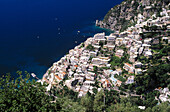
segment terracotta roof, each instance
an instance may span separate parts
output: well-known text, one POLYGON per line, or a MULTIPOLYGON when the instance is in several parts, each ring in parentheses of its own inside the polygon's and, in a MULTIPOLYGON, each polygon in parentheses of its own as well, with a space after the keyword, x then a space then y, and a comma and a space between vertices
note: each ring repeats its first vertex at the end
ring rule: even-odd
POLYGON ((131 67, 132 65, 128 63, 124 63, 127 65, 131 67))
POLYGON ((54 76, 59 80, 63 80, 57 75, 54 76))
POLYGON ((66 74, 66 72, 63 72, 63 74, 66 74))
POLYGON ((43 80, 46 80, 45 76, 44 78, 43 76, 43 80))
POLYGON ((122 81, 117 80, 117 83, 122 83, 122 81))
POLYGON ((104 80, 108 83, 110 82, 108 80, 104 80))
POLYGON ((161 89, 161 87, 158 87, 158 89, 161 89))
POLYGON ((73 65, 76 67, 78 67, 78 65, 73 65))

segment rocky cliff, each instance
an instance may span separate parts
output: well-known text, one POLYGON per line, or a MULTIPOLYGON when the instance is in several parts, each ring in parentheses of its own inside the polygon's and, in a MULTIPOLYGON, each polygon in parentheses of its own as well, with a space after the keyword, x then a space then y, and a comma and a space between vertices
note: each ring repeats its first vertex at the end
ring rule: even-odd
POLYGON ((151 17, 153 15, 157 16, 161 16, 160 13, 163 9, 164 8, 168 10, 170 9, 170 0, 126 0, 121 3, 121 4, 114 7, 109 10, 102 21, 96 20, 96 26, 98 26, 102 28, 110 29, 114 31, 121 31, 119 32, 126 30, 128 26, 132 26, 136 24, 139 14, 141 14, 144 18, 142 19, 147 19, 151 17))

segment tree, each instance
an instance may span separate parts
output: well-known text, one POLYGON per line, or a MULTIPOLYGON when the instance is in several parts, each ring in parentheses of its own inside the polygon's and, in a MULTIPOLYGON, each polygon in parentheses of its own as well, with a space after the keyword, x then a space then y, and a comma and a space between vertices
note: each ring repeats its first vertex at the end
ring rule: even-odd
POLYGON ((25 72, 25 75, 21 75, 24 74, 20 71, 17 71, 17 74, 20 76, 16 79, 12 79, 9 73, 7 76, 0 77, 0 110, 3 112, 5 111, 14 112, 37 111, 50 112, 61 111, 84 112, 86 108, 78 104, 78 102, 74 102, 75 98, 77 101, 77 93, 74 93, 71 89, 70 91, 67 87, 63 87, 63 90, 57 89, 56 92, 54 87, 49 94, 49 92, 46 92, 46 84, 42 85, 34 80, 31 81, 29 78, 30 77, 29 73, 25 72), (56 94, 59 93, 63 93, 64 90, 64 95, 68 97, 64 97, 60 98, 59 96, 61 96, 56 94), (56 95, 59 97, 54 97, 54 95, 56 95))
POLYGON ((94 46, 93 46, 90 44, 85 48, 92 51, 94 50, 94 46))
POLYGON ((97 66, 93 66, 93 70, 96 74, 98 70, 98 67, 97 66))
POLYGON ((102 41, 101 42, 100 40, 99 44, 102 48, 104 44, 102 41))
POLYGON ((93 93, 97 94, 97 92, 98 92, 96 88, 91 89, 93 90, 93 93))
POLYGON ((168 102, 164 102, 166 103, 162 103, 159 105, 157 105, 152 108, 152 112, 169 112, 170 111, 170 107, 168 102))
POLYGON ((111 64, 111 68, 115 69, 114 68, 114 66, 120 66, 121 61, 122 61, 119 57, 115 56, 112 56, 110 63, 111 64))
POLYGON ((94 110, 94 112, 99 112, 103 111, 105 107, 104 100, 104 93, 101 89, 100 93, 99 91, 96 96, 95 96, 93 108, 94 110))
POLYGON ((67 97, 63 97, 65 98, 57 99, 60 101, 62 109, 60 110, 63 112, 85 112, 86 110, 86 108, 82 106, 77 102, 74 102, 67 97))
MULTIPOLYGON (((100 81, 96 80, 94 86, 98 88, 99 88, 99 82, 100 81)), ((99 77, 100 77, 100 76, 99 75, 99 77)))
POLYGON ((86 108, 86 112, 92 112, 93 110, 93 102, 90 96, 86 94, 86 95, 81 98, 80 104, 86 108))
POLYGON ((84 43, 81 43, 80 49, 81 48, 83 48, 85 46, 84 43))
POLYGON ((144 93, 145 89, 144 91, 144 87, 141 86, 136 88, 136 92, 137 94, 141 94, 144 93))
POLYGON ((22 75, 21 76, 22 72, 20 71, 19 71, 16 73, 20 76, 15 80, 11 78, 10 74, 7 75, 0 78, 0 90, 1 94, 0 95, 0 110, 3 111, 9 111, 13 112, 20 111, 59 111, 61 108, 59 103, 57 100, 54 105, 54 103, 50 103, 53 99, 52 97, 46 94, 45 95, 45 90, 44 86, 39 83, 35 82, 33 79, 32 83, 29 79, 30 75, 26 72, 25 73, 26 77, 24 79, 22 75))
POLYGON ((141 112, 141 111, 136 105, 132 105, 132 103, 128 102, 126 103, 118 103, 114 105, 112 105, 108 108, 107 109, 108 112, 141 112))
POLYGON ((128 87, 128 89, 132 92, 134 88, 134 84, 129 84, 128 87))

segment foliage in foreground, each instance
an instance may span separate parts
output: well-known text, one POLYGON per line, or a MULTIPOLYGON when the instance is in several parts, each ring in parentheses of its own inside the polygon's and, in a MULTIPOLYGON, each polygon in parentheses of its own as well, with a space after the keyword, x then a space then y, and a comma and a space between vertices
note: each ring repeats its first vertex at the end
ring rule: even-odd
MULTIPOLYGON (((138 103, 142 100, 136 99, 134 99, 130 97, 126 98, 120 98, 120 94, 113 90, 109 91, 106 91, 108 90, 97 92, 95 96, 89 93, 85 96, 81 98, 77 98, 77 94, 72 91, 72 94, 70 94, 71 90, 67 89, 59 90, 56 92, 51 91, 47 93, 46 90, 46 85, 41 85, 40 83, 33 81, 28 80, 30 76, 26 71, 24 76, 26 76, 24 79, 22 75, 21 76, 22 72, 20 71, 16 72, 19 76, 16 80, 12 79, 9 74, 0 78, 0 111, 2 112, 6 111, 7 112, 18 112, 22 111, 23 112, 30 111, 51 112, 55 111, 70 112, 101 112, 105 111, 110 112, 112 111, 117 112, 121 111, 122 112, 138 112, 142 111, 138 107, 138 103), (58 97, 57 98, 53 97, 54 95, 58 97)), ((169 103, 167 102, 159 105, 157 105, 153 107, 149 107, 145 110, 144 111, 151 112, 166 112, 170 111, 169 103)))

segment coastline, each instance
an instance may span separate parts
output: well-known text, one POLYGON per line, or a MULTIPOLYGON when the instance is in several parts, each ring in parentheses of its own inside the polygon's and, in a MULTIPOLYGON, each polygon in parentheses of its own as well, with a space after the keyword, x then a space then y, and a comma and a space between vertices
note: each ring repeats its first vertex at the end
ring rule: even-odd
MULTIPOLYGON (((60 60, 64 58, 69 54, 65 54, 65 55, 61 57, 58 61, 54 62, 50 68, 49 67, 45 74, 43 75, 42 79, 44 79, 44 77, 48 75, 47 71, 48 73, 49 71, 53 66, 53 65, 62 61, 60 60)), ((76 46, 72 49, 71 48, 68 52, 71 50, 75 49, 81 46, 81 44, 85 42, 89 39, 93 37, 89 37, 86 39, 87 40, 83 42, 76 46)))
MULTIPOLYGON (((150 38, 143 39, 140 35, 141 32, 147 32, 143 27, 151 20, 147 20, 135 25, 136 27, 130 26, 126 31, 122 32, 115 32, 110 34, 109 36, 105 35, 105 32, 101 33, 97 33, 93 36, 88 38, 83 42, 76 46, 72 49, 70 49, 68 54, 64 55, 59 61, 53 63, 53 64, 46 72, 43 76, 41 83, 45 82, 49 84, 47 88, 47 92, 51 89, 52 85, 56 85, 56 84, 60 86, 61 82, 69 88, 76 92, 79 92, 78 98, 84 96, 88 91, 92 94, 94 94, 93 90, 94 88, 99 91, 103 88, 107 88, 108 90, 113 89, 120 92, 120 90, 116 87, 120 87, 122 83, 125 84, 130 84, 134 83, 135 75, 141 74, 147 70, 141 68, 143 64, 136 58, 141 56, 145 56, 150 60, 153 54, 150 48, 152 39, 150 38), (122 62, 122 64, 116 62, 115 64, 114 59, 120 60, 117 62, 122 62), (96 81, 99 81, 100 86, 95 85, 96 81), (135 68, 136 64, 140 66, 139 68, 135 68), (125 52, 128 56, 124 57, 125 52), (123 76, 126 75, 126 77, 123 76)), ((164 17, 156 19, 158 21, 165 18, 164 17)), ((155 23, 155 19, 151 22, 155 23)), ((137 96, 136 92, 133 96, 137 96)), ((125 95, 129 93, 124 92, 125 95)))
POLYGON ((8 4, 12 1, 8 0, 9 2, 3 2, 1 9, 4 14, 7 14, 2 18, 0 18, 2 22, 1 34, 1 38, 0 51, 2 52, 0 58, 1 63, 0 64, 1 69, 0 70, 0 74, 12 73, 11 74, 14 78, 17 70, 33 72, 41 77, 51 65, 55 61, 60 59, 56 59, 61 57, 71 48, 75 46, 75 44, 71 44, 75 41, 80 42, 85 40, 79 38, 75 33, 79 30, 94 24, 95 20, 98 18, 102 18, 105 13, 112 7, 121 2, 107 1, 96 1, 98 0, 90 1, 83 1, 75 0, 71 8, 69 4, 73 3, 73 1, 68 1, 67 4, 63 1, 57 1, 51 0, 42 2, 41 0, 29 2, 26 4, 22 1, 18 1, 17 3, 13 2, 13 4, 8 4), (106 7, 103 9, 100 8, 104 2, 106 7), (19 19, 16 18, 15 14, 21 18, 19 19), (19 12, 18 9, 23 9, 19 12), (7 13, 12 12, 11 15, 7 13), (78 7, 81 9, 77 10, 77 8, 78 7), (7 7, 10 5, 12 7, 7 7), (16 29, 16 25, 18 26, 16 29))
MULTIPOLYGON (((98 33, 104 32, 107 34, 105 35, 110 35, 111 33, 115 33, 115 32, 109 29, 103 28, 100 27, 95 25, 94 23, 93 25, 87 26, 85 29, 87 28, 91 29, 91 33, 89 34, 92 36, 89 36, 85 34, 85 39, 86 37, 85 41, 83 41, 77 45, 76 45, 72 48, 67 51, 66 54, 58 58, 58 61, 53 62, 52 65, 52 66, 49 67, 43 75, 42 78, 43 78, 45 74, 46 77, 47 73, 53 65, 54 63, 57 63, 63 58, 67 55, 67 52, 68 54, 70 50, 75 49, 78 47, 80 47, 82 43, 86 42, 89 38, 93 38, 94 35, 98 33)), ((80 32, 80 36, 84 37, 83 34, 84 36, 83 32, 84 31, 80 32)), ((84 29, 80 29, 83 30, 84 30, 84 29)))

